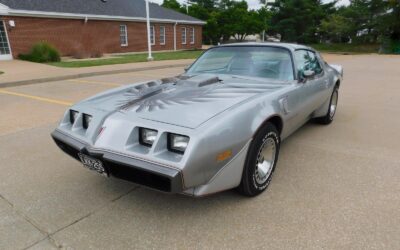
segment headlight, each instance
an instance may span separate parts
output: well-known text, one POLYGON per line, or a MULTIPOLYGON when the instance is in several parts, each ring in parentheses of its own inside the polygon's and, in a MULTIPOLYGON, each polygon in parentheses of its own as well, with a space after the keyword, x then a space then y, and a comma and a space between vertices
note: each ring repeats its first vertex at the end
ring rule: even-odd
POLYGON ((170 151, 182 154, 184 153, 188 145, 189 141, 190 140, 188 136, 181 135, 175 134, 169 134, 168 137, 168 148, 170 151))
POLYGON ((87 114, 83 114, 83 118, 82 123, 84 129, 87 129, 89 126, 92 119, 92 116, 87 114))
POLYGON ((78 118, 79 112, 74 110, 70 110, 70 123, 73 124, 74 124, 77 118, 78 118))
POLYGON ((139 131, 139 140, 140 144, 151 147, 153 144, 157 136, 158 132, 159 131, 155 130, 144 128, 140 128, 139 131))

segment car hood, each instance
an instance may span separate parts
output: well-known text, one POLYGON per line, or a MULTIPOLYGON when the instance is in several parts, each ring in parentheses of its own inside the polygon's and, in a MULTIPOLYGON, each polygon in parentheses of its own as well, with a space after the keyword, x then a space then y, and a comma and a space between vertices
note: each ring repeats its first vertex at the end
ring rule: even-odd
POLYGON ((143 83, 127 87, 121 90, 112 92, 94 97, 83 102, 84 103, 102 111, 109 111, 110 114, 117 112, 124 115, 128 120, 143 119, 155 121, 188 128, 195 128, 212 118, 232 107, 248 100, 256 95, 274 92, 286 85, 272 80, 268 81, 252 78, 247 78, 221 75, 219 76, 206 74, 194 76, 182 76, 143 83))

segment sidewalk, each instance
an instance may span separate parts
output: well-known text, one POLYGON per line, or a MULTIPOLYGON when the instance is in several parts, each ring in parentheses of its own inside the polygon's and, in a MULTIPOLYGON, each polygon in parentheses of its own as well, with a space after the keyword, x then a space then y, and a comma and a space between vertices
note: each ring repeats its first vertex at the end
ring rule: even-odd
POLYGON ((36 83, 55 81, 101 75, 114 74, 139 71, 175 67, 183 67, 192 63, 195 59, 185 59, 183 60, 176 60, 158 61, 111 65, 93 67, 77 68, 64 68, 52 66, 44 64, 35 63, 17 60, 7 61, 0 61, 0 71, 4 71, 4 74, 0 74, 0 88, 5 87, 18 86, 36 83))

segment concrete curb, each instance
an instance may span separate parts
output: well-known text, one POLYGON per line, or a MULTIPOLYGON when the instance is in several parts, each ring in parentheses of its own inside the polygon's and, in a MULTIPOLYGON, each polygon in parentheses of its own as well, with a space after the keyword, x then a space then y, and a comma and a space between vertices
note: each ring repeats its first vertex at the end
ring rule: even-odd
POLYGON ((74 79, 94 76, 107 75, 124 73, 137 72, 151 70, 164 69, 169 68, 182 67, 187 66, 187 62, 186 64, 180 63, 182 64, 165 65, 136 68, 126 69, 114 70, 110 70, 95 72, 81 73, 62 76, 42 78, 10 82, 0 83, 0 88, 14 87, 34 84, 41 83, 56 81, 60 81, 74 79))

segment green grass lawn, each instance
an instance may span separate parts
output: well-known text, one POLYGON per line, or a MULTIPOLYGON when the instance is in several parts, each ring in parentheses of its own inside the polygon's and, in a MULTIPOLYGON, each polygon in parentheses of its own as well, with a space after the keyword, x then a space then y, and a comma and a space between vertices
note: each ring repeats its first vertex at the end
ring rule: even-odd
MULTIPOLYGON (((138 54, 122 55, 117 57, 101 59, 68 61, 51 63, 48 64, 51 65, 61 67, 75 68, 107 65, 122 64, 138 62, 147 62, 147 53, 143 54, 138 54)), ((200 50, 191 50, 189 51, 165 52, 159 52, 153 53, 154 61, 167 60, 190 59, 195 59, 204 51, 200 50)))
POLYGON ((378 53, 380 45, 378 44, 310 44, 309 46, 321 52, 329 52, 340 53, 357 54, 374 53, 378 53))

